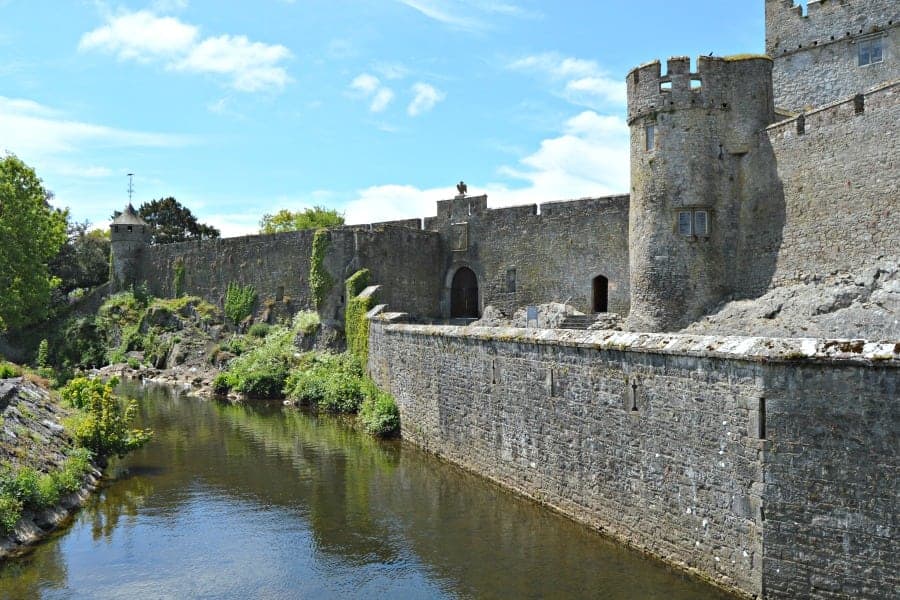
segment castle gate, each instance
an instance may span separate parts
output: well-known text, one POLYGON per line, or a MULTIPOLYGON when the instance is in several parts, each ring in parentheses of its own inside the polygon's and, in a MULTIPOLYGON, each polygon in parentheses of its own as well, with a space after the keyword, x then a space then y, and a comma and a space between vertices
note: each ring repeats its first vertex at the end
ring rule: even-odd
POLYGON ((478 288, 477 279, 475 273, 467 267, 461 267, 456 272, 453 277, 451 289, 451 318, 479 318, 478 301, 478 288))

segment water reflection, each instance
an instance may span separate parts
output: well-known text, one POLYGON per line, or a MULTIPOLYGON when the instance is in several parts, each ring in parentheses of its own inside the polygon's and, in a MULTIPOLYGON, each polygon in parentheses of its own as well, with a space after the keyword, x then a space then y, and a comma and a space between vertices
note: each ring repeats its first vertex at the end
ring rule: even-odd
POLYGON ((128 388, 139 398, 141 423, 156 430, 156 441, 110 468, 115 480, 91 501, 68 531, 44 544, 26 558, 0 568, 0 597, 97 598, 153 597, 380 598, 726 598, 714 590, 677 575, 565 519, 415 449, 397 442, 380 442, 355 432, 333 419, 306 414, 276 405, 236 406, 182 397, 165 388, 128 388))

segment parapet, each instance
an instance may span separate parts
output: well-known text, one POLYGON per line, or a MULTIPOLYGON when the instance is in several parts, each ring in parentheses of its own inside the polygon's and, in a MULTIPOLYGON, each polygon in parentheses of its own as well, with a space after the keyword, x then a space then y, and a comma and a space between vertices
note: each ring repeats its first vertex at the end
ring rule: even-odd
POLYGON ((453 221, 464 220, 469 216, 482 213, 487 210, 487 195, 480 196, 458 196, 452 199, 446 200, 441 200, 437 202, 437 216, 439 220, 449 220, 453 221))
POLYGON ((900 25, 900 4, 895 0, 812 0, 808 2, 806 11, 792 0, 766 0, 766 52, 773 58, 854 37, 882 31, 900 25))
POLYGON ((667 73, 662 75, 660 61, 654 61, 635 68, 627 75, 628 109, 629 124, 635 119, 660 112, 693 108, 720 109, 728 110, 751 90, 771 89, 772 59, 761 55, 739 55, 731 57, 720 57, 704 56, 699 58, 697 72, 691 72, 690 58, 683 56, 670 58, 667 62, 667 73))

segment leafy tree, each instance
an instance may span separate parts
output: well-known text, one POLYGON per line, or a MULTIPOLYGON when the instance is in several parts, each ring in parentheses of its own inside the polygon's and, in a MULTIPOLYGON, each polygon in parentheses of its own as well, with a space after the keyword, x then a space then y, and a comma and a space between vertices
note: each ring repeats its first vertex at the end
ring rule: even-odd
POLYGON ((51 207, 48 202, 50 196, 33 170, 14 155, 6 155, 0 161, 0 251, 0 331, 10 328, 19 328, 41 320, 47 313, 52 289, 58 281, 50 274, 48 262, 65 242, 67 214, 51 207))
POLYGON ((284 209, 273 215, 265 214, 260 222, 260 233, 266 234, 332 227, 343 225, 345 221, 342 214, 333 209, 328 209, 318 206, 295 212, 284 209))
POLYGON ((90 230, 90 222, 69 222, 67 231, 68 239, 58 253, 49 263, 50 272, 60 279, 59 293, 66 294, 78 288, 91 288, 104 283, 109 279, 109 263, 110 245, 109 232, 100 229, 90 230))
MULTIPOLYGON (((154 228, 151 238, 151 244, 165 244, 190 240, 218 238, 220 234, 219 230, 212 226, 200 223, 188 208, 182 205, 173 197, 168 197, 141 204, 138 210, 139 215, 154 228)), ((117 211, 113 214, 113 218, 119 215, 121 211, 117 211)))

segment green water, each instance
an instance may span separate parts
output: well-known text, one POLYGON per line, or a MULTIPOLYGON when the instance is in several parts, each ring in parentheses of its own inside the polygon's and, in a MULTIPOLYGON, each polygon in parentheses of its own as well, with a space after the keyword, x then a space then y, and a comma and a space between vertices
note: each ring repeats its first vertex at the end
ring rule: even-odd
POLYGON ((629 551, 564 518, 403 443, 375 441, 332 418, 321 418, 275 404, 235 406, 178 395, 167 387, 126 388, 141 401, 141 424, 157 431, 154 442, 108 469, 111 480, 83 509, 70 526, 26 556, 0 566, 0 598, 572 598, 698 600, 729 597, 629 551))

